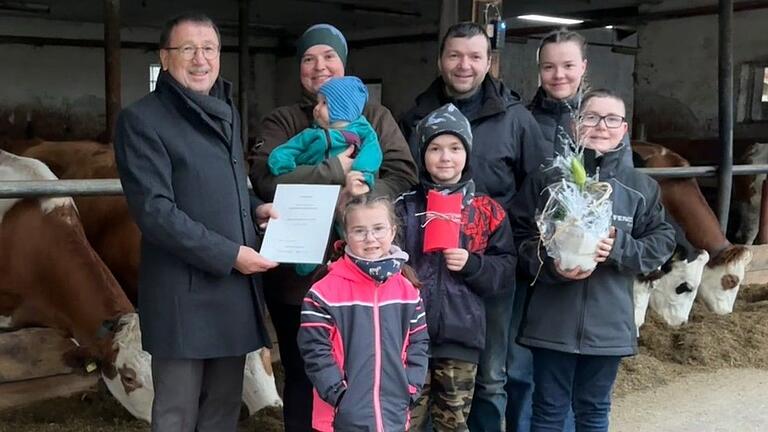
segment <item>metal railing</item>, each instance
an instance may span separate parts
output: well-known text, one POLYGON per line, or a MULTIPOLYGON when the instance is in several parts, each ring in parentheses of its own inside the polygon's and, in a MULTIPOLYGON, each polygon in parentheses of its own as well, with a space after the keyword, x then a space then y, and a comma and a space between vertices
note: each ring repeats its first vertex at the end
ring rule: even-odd
MULTIPOLYGON (((0 198, 15 198, 63 196, 114 196, 124 194, 119 179, 88 179, 86 180, 56 180, 34 181, 0 181, 0 198)), ((719 166, 692 166, 688 167, 656 168, 638 168, 638 170, 656 178, 716 177, 719 173, 719 166)), ((754 165, 732 165, 732 175, 755 175, 768 173, 768 164, 756 164, 754 165)))

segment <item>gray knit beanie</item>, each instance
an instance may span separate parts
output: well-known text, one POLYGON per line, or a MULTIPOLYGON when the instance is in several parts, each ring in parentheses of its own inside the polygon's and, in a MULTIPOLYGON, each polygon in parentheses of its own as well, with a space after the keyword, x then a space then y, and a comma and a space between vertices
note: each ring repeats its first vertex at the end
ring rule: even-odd
POLYGON ((309 48, 316 45, 327 45, 334 49, 340 58, 343 64, 346 66, 348 50, 346 40, 343 34, 335 27, 329 24, 317 24, 308 28, 296 42, 297 51, 297 55, 300 59, 309 48))

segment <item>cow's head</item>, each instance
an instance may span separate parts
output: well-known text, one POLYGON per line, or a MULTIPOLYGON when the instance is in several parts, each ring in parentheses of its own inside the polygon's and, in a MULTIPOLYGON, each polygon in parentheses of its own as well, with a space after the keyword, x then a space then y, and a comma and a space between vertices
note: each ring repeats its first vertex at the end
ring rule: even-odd
POLYGON ((752 252, 744 246, 732 245, 710 260, 703 272, 699 293, 707 307, 713 312, 720 315, 724 315, 732 312, 733 306, 748 265, 752 258, 752 252))
POLYGON ((102 364, 102 376, 105 383, 112 394, 132 415, 147 422, 151 422, 151 410, 154 393, 151 371, 151 355, 142 349, 138 315, 134 312, 121 316, 116 325, 112 342, 112 346, 115 351, 114 362, 102 364))
POLYGON ((634 309, 636 329, 639 336, 639 328, 644 324, 646 314, 652 292, 657 286, 658 281, 673 271, 675 264, 685 260, 687 250, 683 245, 678 244, 672 256, 662 265, 658 268, 648 273, 638 275, 634 282, 633 291, 635 311, 634 309))
POLYGON ((650 305, 653 310, 660 315, 667 324, 675 327, 684 324, 687 320, 698 290, 702 277, 703 268, 709 260, 709 254, 702 250, 694 261, 676 260, 672 262, 670 271, 654 282, 653 290, 650 295, 650 305))
POLYGON ((643 280, 639 278, 634 281, 633 291, 634 301, 634 314, 636 329, 639 336, 639 328, 644 324, 647 309, 651 292, 654 282, 650 280, 643 280))
POLYGON ((244 372, 243 389, 242 397, 248 409, 250 415, 253 415, 264 407, 273 406, 282 406, 282 401, 277 392, 272 367, 270 350, 267 347, 247 354, 244 372))

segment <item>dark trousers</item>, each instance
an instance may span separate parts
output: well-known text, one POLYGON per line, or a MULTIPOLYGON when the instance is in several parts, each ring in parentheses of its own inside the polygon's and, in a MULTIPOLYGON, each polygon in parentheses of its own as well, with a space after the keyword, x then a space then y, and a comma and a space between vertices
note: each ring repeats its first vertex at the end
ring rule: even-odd
POLYGON ((570 407, 574 411, 576 432, 607 432, 608 428, 612 386, 615 381, 621 357, 617 356, 596 356, 566 353, 545 349, 535 348, 531 350, 533 354, 534 377, 533 412, 531 424, 531 432, 562 432, 570 407))
POLYGON ((481 353, 479 361, 474 395, 468 422, 469 430, 473 432, 504 432, 505 407, 508 402, 504 387, 508 377, 508 351, 510 338, 511 325, 515 311, 514 306, 515 295, 514 290, 510 290, 484 299, 486 312, 486 338, 485 348, 481 353))
POLYGON ((168 359, 152 358, 152 376, 155 394, 152 409, 152 420, 151 431, 156 432, 236 432, 241 405, 245 356, 211 359, 168 359))
POLYGON ((528 279, 518 279, 516 286, 506 361, 506 370, 507 374, 505 388, 507 396, 507 402, 505 410, 506 425, 505 432, 529 432, 532 408, 533 380, 533 359, 529 349, 517 343, 516 339, 519 333, 524 313, 529 284, 528 279))
POLYGON ((297 336, 300 323, 301 311, 301 306, 283 304, 272 301, 268 299, 267 303, 272 322, 275 328, 282 365, 284 369, 285 380, 283 394, 283 411, 285 432, 311 432, 312 415, 313 387, 305 372, 303 360, 298 349, 297 336))

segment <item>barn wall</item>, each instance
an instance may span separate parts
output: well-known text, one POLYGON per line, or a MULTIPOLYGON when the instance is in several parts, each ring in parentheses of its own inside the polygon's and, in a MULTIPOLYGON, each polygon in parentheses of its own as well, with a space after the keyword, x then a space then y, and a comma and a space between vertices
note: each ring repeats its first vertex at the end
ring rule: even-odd
MULTIPOLYGON (((706 138, 718 136, 718 23, 716 15, 710 15, 649 23, 640 30, 640 50, 637 60, 637 119, 646 125, 649 136, 662 138, 681 137, 706 138)), ((738 98, 738 74, 740 63, 768 58, 768 34, 764 31, 768 16, 768 9, 734 13, 734 96, 738 98)), ((738 139, 756 136, 768 137, 766 125, 736 125, 735 134, 738 139)))
MULTIPOLYGON (((1 47, 6 62, 0 73, 0 82, 4 83, 0 103, 0 136, 22 137, 30 128, 36 136, 55 140, 97 137, 104 128, 104 81, 103 48, 94 48, 6 44, 1 47)), ((416 42, 352 48, 347 72, 365 79, 382 80, 383 102, 398 117, 411 106, 416 95, 427 87, 436 75, 437 41, 416 42)), ((299 99, 298 65, 295 57, 277 57, 269 52, 252 55, 251 76, 252 89, 249 104, 249 120, 253 136, 258 134, 259 120, 274 107, 292 103, 299 99)), ((634 57, 612 53, 608 47, 592 46, 589 53, 590 79, 593 85, 616 89, 627 98, 629 111, 632 106, 632 77, 634 57)), ((83 24, 35 19, 0 18, 0 34, 9 35, 99 39, 104 38, 101 24, 83 24)), ((502 68, 505 82, 528 101, 537 87, 535 52, 539 42, 533 39, 524 44, 508 43, 503 51, 502 68)), ((124 106, 137 100, 148 92, 148 64, 158 62, 156 52, 133 49, 122 49, 122 101, 124 106)), ((156 42, 159 30, 155 28, 123 28, 121 36, 124 41, 156 42)), ((222 75, 237 85, 237 53, 223 53, 222 58, 222 75)), ((610 31, 595 31, 586 34, 590 41, 611 44, 610 31)), ((225 37, 225 43, 236 44, 236 39, 225 37)), ((267 46, 275 41, 256 41, 267 46)))
MULTIPOLYGON (((0 69, 0 82, 2 86, 0 101, 0 136, 23 137, 30 129, 35 136, 56 140, 98 137, 104 129, 105 114, 104 89, 104 53, 102 48, 59 46, 34 46, 23 44, 1 44, 5 66, 0 69)), ((0 19, 0 32, 4 35, 94 39, 103 39, 103 30, 100 24, 84 24, 26 19, 6 19, 0 19)), ((123 49, 121 53, 122 102, 125 106, 139 99, 149 92, 149 64, 160 63, 156 52, 137 49, 123 49)), ((252 127, 257 127, 257 118, 275 106, 275 96, 272 84, 275 78, 275 55, 258 53, 251 56, 251 75, 252 91, 249 103, 252 127)), ((123 29, 122 41, 145 42, 156 42, 160 29, 144 28, 123 29)), ((221 75, 233 82, 237 98, 238 57, 236 53, 223 53, 221 59, 221 75)), ((225 43, 233 43, 232 38, 225 39, 225 43)))

